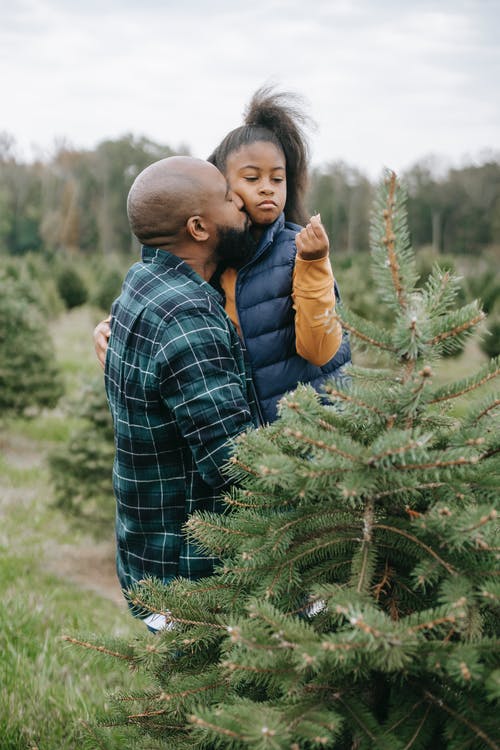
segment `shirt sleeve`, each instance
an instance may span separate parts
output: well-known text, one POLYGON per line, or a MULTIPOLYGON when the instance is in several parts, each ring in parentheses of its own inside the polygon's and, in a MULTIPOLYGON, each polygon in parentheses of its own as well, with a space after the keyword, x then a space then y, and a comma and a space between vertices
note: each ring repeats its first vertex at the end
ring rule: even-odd
POLYGON ((325 325, 328 313, 334 310, 335 304, 334 279, 329 257, 325 257, 313 260, 302 259, 297 253, 293 275, 292 297, 295 313, 295 325, 296 349, 298 354, 313 364, 319 366, 325 365, 337 352, 342 340, 342 329, 340 324, 337 320, 330 331, 331 325, 325 325))
POLYGON ((175 418, 180 433, 189 445, 199 472, 205 482, 215 488, 224 486, 229 480, 221 471, 230 454, 230 440, 254 425, 248 403, 242 357, 228 329, 228 324, 220 315, 204 310, 189 310, 180 313, 166 325, 157 356, 160 378, 160 393, 164 402, 175 418))

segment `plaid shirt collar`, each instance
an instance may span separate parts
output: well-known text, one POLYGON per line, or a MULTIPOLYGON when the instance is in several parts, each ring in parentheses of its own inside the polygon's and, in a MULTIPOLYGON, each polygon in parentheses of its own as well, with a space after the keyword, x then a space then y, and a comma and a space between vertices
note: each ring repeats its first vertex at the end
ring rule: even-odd
POLYGON ((223 306, 224 302, 222 295, 212 286, 193 270, 190 265, 178 257, 166 250, 151 246, 143 245, 141 252, 142 261, 145 263, 152 263, 160 265, 167 268, 175 269, 187 276, 203 288, 203 290, 214 298, 219 305, 223 306))

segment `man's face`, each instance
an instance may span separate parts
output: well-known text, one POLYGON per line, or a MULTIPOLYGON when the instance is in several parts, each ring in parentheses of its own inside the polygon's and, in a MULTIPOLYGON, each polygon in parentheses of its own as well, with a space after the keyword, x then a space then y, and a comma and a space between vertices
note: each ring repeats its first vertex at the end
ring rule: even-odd
POLYGON ((234 266, 241 266, 253 252, 253 243, 250 236, 250 219, 245 212, 242 199, 231 190, 226 179, 215 166, 205 161, 203 171, 204 184, 203 201, 203 222, 210 235, 210 243, 217 261, 225 261, 234 266))
POLYGON ((214 173, 211 184, 211 190, 207 192, 206 197, 207 203, 205 215, 210 217, 210 221, 215 231, 216 245, 214 249, 218 259, 226 261, 233 265, 241 265, 253 254, 254 246, 250 233, 250 219, 245 212, 242 199, 231 190, 226 180, 214 166, 214 173))
POLYGON ((242 199, 230 189, 227 181, 218 170, 210 165, 214 171, 209 176, 210 182, 205 193, 205 217, 217 227, 222 227, 239 231, 246 229, 249 223, 249 218, 245 212, 242 199))

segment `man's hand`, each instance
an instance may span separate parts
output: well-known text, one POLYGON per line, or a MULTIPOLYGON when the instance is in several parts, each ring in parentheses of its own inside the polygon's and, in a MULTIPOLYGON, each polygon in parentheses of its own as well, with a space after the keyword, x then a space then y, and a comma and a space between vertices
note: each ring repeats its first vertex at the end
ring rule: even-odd
POLYGON ((93 332, 94 344, 95 352, 98 360, 102 368, 104 369, 107 348, 111 331, 110 324, 111 317, 110 316, 98 323, 93 332))
POLYGON ((327 256, 329 251, 329 240, 325 230, 321 222, 321 216, 318 214, 311 217, 310 222, 297 234, 295 239, 298 252, 300 257, 305 260, 316 260, 327 256))

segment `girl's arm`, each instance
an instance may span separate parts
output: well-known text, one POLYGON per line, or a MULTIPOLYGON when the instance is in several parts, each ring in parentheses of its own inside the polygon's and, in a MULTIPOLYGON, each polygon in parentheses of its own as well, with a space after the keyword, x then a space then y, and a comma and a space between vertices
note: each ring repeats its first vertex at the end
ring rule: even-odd
POLYGON ((293 277, 292 295, 295 312, 296 349, 298 354, 313 364, 319 366, 325 365, 336 353, 342 341, 342 329, 337 321, 331 329, 331 318, 327 316, 335 308, 334 278, 329 259, 329 239, 318 215, 312 217, 309 223, 296 236, 297 254, 293 277))

